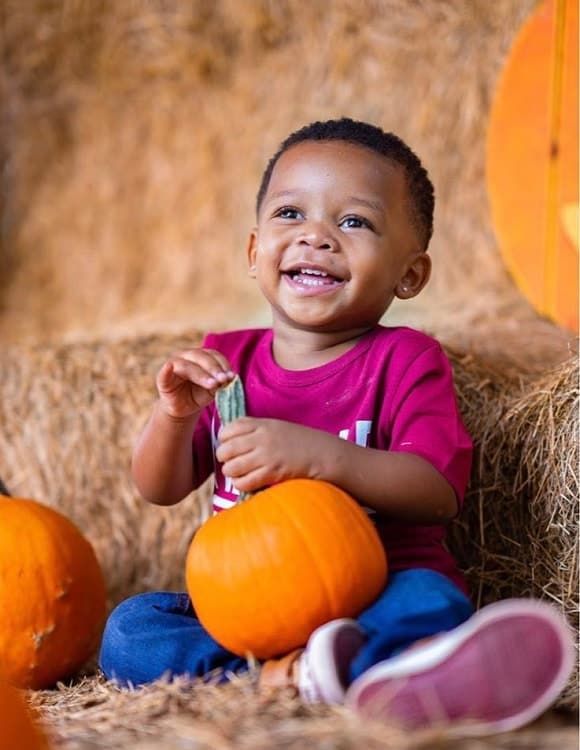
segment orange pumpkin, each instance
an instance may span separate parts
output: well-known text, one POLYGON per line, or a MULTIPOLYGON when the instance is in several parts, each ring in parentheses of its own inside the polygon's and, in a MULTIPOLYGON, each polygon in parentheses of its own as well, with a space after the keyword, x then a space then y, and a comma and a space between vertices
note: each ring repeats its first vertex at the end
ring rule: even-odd
POLYGON ((3 679, 18 687, 38 688, 47 687, 72 674, 92 655, 99 641, 106 613, 105 587, 102 574, 92 547, 73 523, 57 511, 32 500, 0 496, 0 662, 3 679))
POLYGON ((4 750, 48 750, 48 745, 37 723, 16 689, 0 681, 0 747, 4 750))
MULTIPOLYGON (((308 479, 291 479, 272 486, 209 519, 197 532, 190 546, 186 563, 187 587, 196 613, 203 626, 222 646, 241 656, 251 654, 261 660, 282 654, 305 644, 314 628, 335 618, 356 616, 378 596, 386 584, 387 564, 384 549, 374 526, 358 503, 342 490, 326 482, 308 479)), ((228 399, 226 407, 217 401, 222 423, 242 415, 244 402, 238 386, 238 395, 228 399)))
POLYGON ((499 80, 490 115, 487 146, 487 182, 493 221, 505 263, 521 291, 538 312, 573 330, 578 329, 578 0, 547 0, 541 3, 522 28, 515 41, 499 80))
POLYGON ((294 479, 274 485, 239 504, 210 518, 196 533, 189 550, 186 567, 187 586, 196 613, 203 626, 225 648, 239 655, 251 654, 261 659, 283 654, 305 643, 316 627, 335 618, 356 616, 378 596, 386 582, 387 566, 384 550, 374 527, 361 507, 343 491, 328 483, 316 480, 294 479))

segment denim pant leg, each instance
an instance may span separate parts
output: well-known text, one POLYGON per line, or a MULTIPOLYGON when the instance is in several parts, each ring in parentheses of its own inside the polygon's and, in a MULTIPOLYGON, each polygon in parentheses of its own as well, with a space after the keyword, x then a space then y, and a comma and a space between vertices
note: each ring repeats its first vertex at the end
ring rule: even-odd
POLYGON ((177 675, 202 676, 218 668, 228 671, 237 672, 247 669, 247 661, 222 648, 204 629, 195 615, 188 595, 184 593, 154 592, 136 595, 119 604, 110 615, 105 627, 99 658, 99 664, 106 677, 126 686, 138 686, 152 681, 164 675, 170 678, 177 675))
POLYGON ((391 574, 385 589, 378 599, 356 619, 367 637, 367 641, 357 654, 351 665, 350 675, 351 681, 375 664, 397 654, 417 641, 454 628, 469 618, 473 612, 473 607, 467 596, 446 576, 428 569, 411 569, 391 574))

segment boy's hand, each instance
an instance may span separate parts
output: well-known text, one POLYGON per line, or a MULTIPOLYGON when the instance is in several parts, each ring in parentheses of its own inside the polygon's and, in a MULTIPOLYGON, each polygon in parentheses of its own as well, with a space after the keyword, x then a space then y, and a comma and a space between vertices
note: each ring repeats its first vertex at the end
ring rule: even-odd
POLYGON ((228 361, 221 353, 210 349, 196 348, 177 352, 162 366, 157 375, 156 382, 161 407, 166 414, 174 419, 186 419, 196 414, 212 401, 218 388, 233 379, 234 374, 228 361))
POLYGON ((223 463, 222 470, 225 476, 231 477, 236 488, 241 491, 255 491, 275 483, 291 478, 314 478, 317 474, 315 463, 320 453, 320 442, 333 437, 317 430, 280 420, 244 417, 222 427, 219 434, 219 445, 216 451, 216 458, 223 463))

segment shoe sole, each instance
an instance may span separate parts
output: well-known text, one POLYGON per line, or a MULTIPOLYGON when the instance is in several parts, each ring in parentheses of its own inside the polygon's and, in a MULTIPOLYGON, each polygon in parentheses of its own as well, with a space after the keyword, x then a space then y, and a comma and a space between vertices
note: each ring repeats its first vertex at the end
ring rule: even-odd
POLYGON ((391 718, 410 728, 445 725, 450 733, 478 736, 513 730, 534 720, 553 703, 567 682, 575 662, 575 650, 569 627, 552 606, 537 601, 508 600, 487 606, 461 626, 423 646, 376 665, 356 680, 347 691, 345 704, 368 718, 391 718))
POLYGON ((332 705, 343 704, 348 678, 348 666, 366 639, 362 630, 356 621, 345 618, 330 622, 318 628, 310 638, 302 662, 303 668, 307 669, 307 679, 301 684, 299 680, 299 691, 303 700, 308 703, 321 702, 332 705))

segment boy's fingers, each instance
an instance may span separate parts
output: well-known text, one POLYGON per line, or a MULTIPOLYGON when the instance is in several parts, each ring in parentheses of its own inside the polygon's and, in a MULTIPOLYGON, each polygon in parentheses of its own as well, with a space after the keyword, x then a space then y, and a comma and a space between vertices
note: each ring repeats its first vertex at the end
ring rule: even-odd
POLYGON ((168 361, 161 367, 158 373, 157 378, 157 385, 164 387, 169 387, 172 383, 175 377, 172 361, 168 361))
POLYGON ((240 491, 245 492, 256 492, 272 483, 265 469, 259 468, 239 477, 233 478, 234 487, 240 491))
POLYGON ((220 352, 209 349, 193 349, 177 352, 175 356, 178 358, 187 360, 204 368, 221 382, 228 382, 234 375, 229 362, 225 356, 220 352))
POLYGON ((237 436, 225 442, 220 442, 217 447, 215 455, 218 460, 223 463, 243 456, 248 456, 254 452, 255 446, 249 441, 245 440, 241 437, 237 436))
POLYGON ((170 363, 173 373, 181 379, 203 387, 207 389, 216 389, 220 384, 221 380, 211 372, 198 364, 182 358, 174 358, 170 363))
POLYGON ((238 455, 223 462, 222 468, 224 475, 233 478, 233 479, 246 476, 263 468, 256 464, 256 460, 252 452, 242 455, 238 455))
POLYGON ((212 353, 212 354, 221 365, 223 371, 230 376, 230 379, 234 377, 235 373, 233 371, 230 363, 226 357, 222 353, 215 350, 205 350, 212 353))
POLYGON ((221 426, 218 433, 218 440, 223 441, 230 440, 236 436, 245 435, 256 430, 256 419, 251 417, 240 417, 231 422, 228 423, 221 426))

